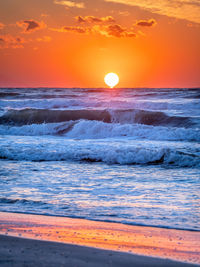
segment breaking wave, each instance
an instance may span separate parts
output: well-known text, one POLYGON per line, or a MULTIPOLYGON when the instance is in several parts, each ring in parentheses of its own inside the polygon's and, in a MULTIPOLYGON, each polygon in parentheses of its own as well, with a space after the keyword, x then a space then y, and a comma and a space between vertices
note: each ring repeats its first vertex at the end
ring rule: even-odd
POLYGON ((24 109, 22 110, 11 110, 7 111, 4 115, 0 117, 0 124, 22 125, 31 124, 51 123, 69 121, 74 121, 82 119, 89 120, 101 121, 109 123, 136 123, 141 124, 158 126, 158 125, 162 126, 183 127, 187 128, 195 125, 195 124, 190 117, 169 116, 163 112, 151 111, 134 109, 116 110, 89 110, 59 110, 37 109, 24 109))
POLYGON ((198 166, 200 165, 200 148, 198 144, 194 144, 192 148, 190 143, 180 142, 163 142, 153 141, 149 142, 145 141, 127 140, 111 140, 108 142, 102 139, 101 141, 92 140, 78 140, 54 138, 43 139, 42 137, 35 138, 35 141, 29 137, 22 137, 22 141, 20 143, 20 138, 7 140, 3 141, 1 146, 0 155, 0 159, 34 161, 70 161, 103 162, 109 164, 120 164, 124 165, 131 164, 159 164, 189 167, 198 166))
POLYGON ((67 138, 78 139, 101 139, 106 138, 125 137, 135 139, 160 140, 177 141, 189 141, 200 142, 200 133, 199 129, 167 127, 161 126, 144 125, 140 124, 116 123, 107 123, 100 121, 80 120, 78 121, 69 121, 58 123, 47 123, 18 126, 0 125, 0 135, 9 135, 30 136, 53 135, 61 135, 67 138))

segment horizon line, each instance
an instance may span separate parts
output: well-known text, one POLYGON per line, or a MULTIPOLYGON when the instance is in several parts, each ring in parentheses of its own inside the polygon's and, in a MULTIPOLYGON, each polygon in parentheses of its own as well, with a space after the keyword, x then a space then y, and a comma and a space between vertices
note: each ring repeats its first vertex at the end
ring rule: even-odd
POLYGON ((116 89, 200 89, 200 84, 199 86, 189 87, 116 87, 112 88, 106 87, 57 87, 51 86, 53 87, 43 86, 36 86, 32 87, 20 86, 12 86, 7 87, 7 86, 0 87, 0 89, 34 89, 107 89, 111 90, 116 89))

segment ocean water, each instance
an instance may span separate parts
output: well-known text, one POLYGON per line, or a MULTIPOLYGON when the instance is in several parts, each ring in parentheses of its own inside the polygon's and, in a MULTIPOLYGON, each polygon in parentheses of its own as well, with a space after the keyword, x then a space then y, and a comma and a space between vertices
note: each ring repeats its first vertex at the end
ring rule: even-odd
POLYGON ((19 212, 83 218, 94 220, 118 222, 127 224, 153 226, 181 229, 200 230, 200 89, 171 89, 125 89, 41 88, 5 88, 0 90, 0 211, 19 212))

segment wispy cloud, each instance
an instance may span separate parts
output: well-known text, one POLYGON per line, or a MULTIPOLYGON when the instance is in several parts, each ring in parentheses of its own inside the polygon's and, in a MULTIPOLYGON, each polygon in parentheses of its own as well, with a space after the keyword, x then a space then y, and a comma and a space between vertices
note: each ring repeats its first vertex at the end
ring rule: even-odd
POLYGON ((176 1, 168 0, 161 0, 157 1, 153 0, 103 0, 106 2, 110 2, 128 5, 131 6, 136 6, 144 9, 150 11, 150 12, 177 18, 180 19, 184 19, 192 22, 199 23, 200 23, 200 1, 198 0, 174 0, 176 1))
POLYGON ((0 35, 0 49, 11 48, 24 48, 24 44, 30 43, 34 44, 36 42, 49 42, 53 39, 49 36, 46 36, 35 38, 34 39, 30 38, 26 39, 20 36, 14 36, 10 34, 6 34, 4 35, 0 35))
POLYGON ((42 12, 41 17, 47 18, 45 17, 49 17, 49 14, 43 13, 42 12))
POLYGON ((20 27, 24 28, 24 33, 28 33, 41 29, 46 27, 45 23, 43 22, 38 22, 34 20, 25 20, 17 22, 17 25, 20 27))
POLYGON ((117 24, 106 25, 102 25, 96 24, 89 27, 70 26, 65 26, 59 29, 51 29, 51 30, 59 32, 71 32, 81 34, 97 34, 108 37, 114 37, 118 38, 127 37, 135 37, 137 36, 135 32, 132 30, 128 30, 117 24))
POLYGON ((72 32, 82 34, 86 34, 90 32, 90 29, 88 28, 79 27, 75 26, 65 26, 61 28, 50 28, 50 30, 58 32, 72 32))
POLYGON ((54 0, 54 2, 55 4, 62 5, 69 8, 73 7, 78 8, 85 8, 85 4, 82 2, 77 2, 65 0, 60 1, 58 0, 54 0))
POLYGON ((64 30, 62 31, 74 32, 82 34, 84 33, 88 33, 88 29, 86 28, 80 27, 66 26, 62 28, 64 30))
POLYGON ((105 26, 101 27, 95 27, 93 28, 96 32, 101 34, 102 35, 109 37, 115 37, 119 38, 128 37, 136 37, 136 33, 131 30, 127 30, 127 29, 122 27, 122 26, 118 24, 114 24, 114 25, 105 26))
POLYGON ((135 25, 140 26, 146 27, 150 27, 156 25, 156 21, 154 19, 151 19, 147 20, 141 20, 137 21, 135 25))
POLYGON ((23 44, 25 41, 23 38, 19 37, 15 37, 9 34, 5 35, 0 35, 0 46, 1 50, 3 48, 22 48, 24 47, 23 44))
POLYGON ((82 23, 111 23, 115 22, 115 19, 111 16, 101 17, 101 18, 93 16, 86 16, 84 17, 80 16, 76 16, 75 18, 77 22, 82 23))
POLYGON ((4 28, 6 26, 4 24, 0 22, 0 30, 4 28))
POLYGON ((53 39, 49 36, 42 36, 44 37, 40 37, 36 39, 36 41, 41 42, 49 42, 53 39))

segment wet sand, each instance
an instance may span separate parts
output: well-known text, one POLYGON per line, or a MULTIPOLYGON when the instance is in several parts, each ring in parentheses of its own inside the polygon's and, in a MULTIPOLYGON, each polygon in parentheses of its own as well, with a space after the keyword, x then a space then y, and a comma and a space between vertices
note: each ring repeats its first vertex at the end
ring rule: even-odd
POLYGON ((0 212, 0 264, 3 266, 73 266, 79 267, 86 266, 178 266, 192 266, 200 264, 200 232, 176 230, 151 227, 133 226, 114 223, 99 222, 80 219, 74 219, 61 217, 8 213, 0 212), (194 263, 192 264, 186 264, 182 262, 194 263))

